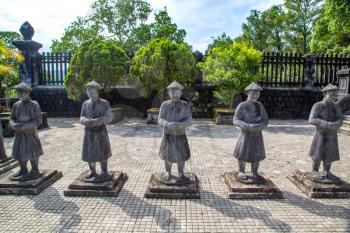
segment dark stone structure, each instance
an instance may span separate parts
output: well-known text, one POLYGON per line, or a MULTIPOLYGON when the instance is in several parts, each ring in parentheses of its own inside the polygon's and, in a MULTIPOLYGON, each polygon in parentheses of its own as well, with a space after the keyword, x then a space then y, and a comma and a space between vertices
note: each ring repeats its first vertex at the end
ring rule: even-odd
POLYGON ((261 91, 260 101, 265 107, 268 114, 269 118, 288 119, 294 119, 296 118, 307 119, 313 104, 323 99, 323 95, 321 91, 316 89, 312 90, 308 90, 301 88, 264 88, 262 92, 261 91))

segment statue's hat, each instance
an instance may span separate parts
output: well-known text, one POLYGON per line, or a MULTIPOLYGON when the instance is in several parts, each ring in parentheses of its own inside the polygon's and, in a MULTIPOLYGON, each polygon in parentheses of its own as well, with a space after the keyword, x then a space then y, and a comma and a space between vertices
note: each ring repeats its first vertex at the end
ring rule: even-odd
POLYGON ((334 91, 338 91, 340 89, 338 87, 330 83, 328 85, 322 89, 322 92, 334 91))
POLYGON ((98 89, 98 90, 102 89, 102 86, 98 83, 96 81, 92 81, 86 84, 87 87, 93 87, 98 89))
POLYGON ((176 89, 183 90, 183 86, 177 82, 175 81, 174 81, 166 88, 169 89, 176 89))
POLYGON ((253 82, 254 83, 252 83, 245 88, 245 91, 262 91, 262 88, 257 84, 253 82))
POLYGON ((14 89, 19 90, 21 90, 29 92, 32 90, 31 87, 26 84, 26 83, 23 82, 19 84, 15 86, 14 85, 14 89))

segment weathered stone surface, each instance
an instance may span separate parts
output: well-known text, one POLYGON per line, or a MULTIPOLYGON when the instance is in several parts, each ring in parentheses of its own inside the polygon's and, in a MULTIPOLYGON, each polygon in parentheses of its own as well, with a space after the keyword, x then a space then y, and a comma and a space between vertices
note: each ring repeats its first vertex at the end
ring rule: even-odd
POLYGON ((302 172, 298 170, 290 175, 288 175, 288 179, 292 181, 298 188, 311 198, 350 198, 350 184, 342 180, 338 183, 328 184, 315 181, 311 180, 309 172, 302 172))
POLYGON ((117 196, 127 179, 128 178, 126 174, 118 171, 110 171, 110 174, 112 174, 112 179, 104 182, 97 183, 89 182, 84 182, 84 178, 89 171, 85 171, 74 181, 69 185, 68 189, 64 191, 64 196, 79 196, 102 197, 110 197, 117 196))
POLYGON ((222 177, 223 181, 227 188, 228 198, 233 199, 282 199, 283 197, 282 193, 278 187, 273 183, 267 175, 260 171, 260 175, 265 179, 265 182, 258 184, 253 184, 243 183, 239 181, 236 177, 236 172, 225 172, 222 177))
POLYGON ((1 163, 0 164, 0 174, 2 174, 12 169, 13 168, 17 167, 19 165, 18 161, 14 160, 11 158, 1 163))
POLYGON ((200 196, 198 186, 198 180, 195 174, 193 173, 185 173, 185 174, 190 180, 187 184, 181 185, 167 185, 163 183, 160 180, 160 176, 164 173, 154 173, 156 174, 152 174, 149 183, 147 190, 144 196, 147 198, 153 198, 176 199, 192 199, 199 198, 200 196))
POLYGON ((10 178, 10 176, 5 176, 4 178, 0 179, 0 194, 3 195, 36 195, 40 193, 49 186, 62 177, 62 173, 56 170, 41 170, 42 174, 39 178, 22 182, 20 181, 15 181, 10 178))
POLYGON ((159 108, 152 108, 147 111, 147 118, 146 123, 149 124, 158 124, 159 108))

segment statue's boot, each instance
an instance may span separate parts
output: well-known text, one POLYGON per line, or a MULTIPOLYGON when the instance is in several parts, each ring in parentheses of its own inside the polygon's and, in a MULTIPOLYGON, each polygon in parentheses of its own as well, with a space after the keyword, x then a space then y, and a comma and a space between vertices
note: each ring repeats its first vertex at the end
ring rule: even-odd
POLYGON ((257 183, 261 182, 265 179, 263 177, 259 175, 258 171, 259 165, 259 161, 257 162, 253 162, 251 163, 252 177, 252 182, 257 183))
POLYGON ((27 162, 28 161, 19 161, 20 170, 12 175, 11 177, 13 178, 17 178, 24 175, 28 173, 27 162))
POLYGON ((170 180, 172 176, 171 175, 172 163, 167 161, 165 161, 165 168, 166 172, 161 175, 160 179, 163 181, 168 181, 170 180))
POLYGON ((110 180, 112 177, 112 175, 108 173, 108 164, 107 160, 100 162, 101 168, 101 173, 97 178, 96 180, 101 182, 104 181, 110 180))
POLYGON ((237 176, 239 180, 247 180, 247 175, 246 177, 245 170, 246 162, 242 160, 238 160, 238 165, 239 169, 238 176, 237 176))
POLYGON ((184 171, 185 161, 182 161, 177 163, 178 167, 178 171, 179 177, 177 182, 180 183, 185 183, 191 180, 190 179, 190 178, 186 176, 185 177, 184 171))
POLYGON ((97 176, 96 169, 96 163, 92 162, 87 163, 89 164, 89 166, 90 172, 84 177, 87 179, 89 179, 97 176))
POLYGON ((323 162, 324 170, 324 177, 330 180, 334 181, 338 181, 341 179, 330 172, 331 164, 331 162, 323 162))
POLYGON ((23 181, 35 179, 41 176, 41 172, 40 174, 38 166, 39 164, 39 157, 36 158, 31 160, 30 159, 31 166, 32 168, 30 172, 26 174, 19 178, 20 181, 23 181))
POLYGON ((321 161, 319 160, 313 160, 312 167, 312 171, 311 175, 312 179, 318 181, 316 180, 321 181, 323 180, 323 176, 319 173, 319 169, 321 161))

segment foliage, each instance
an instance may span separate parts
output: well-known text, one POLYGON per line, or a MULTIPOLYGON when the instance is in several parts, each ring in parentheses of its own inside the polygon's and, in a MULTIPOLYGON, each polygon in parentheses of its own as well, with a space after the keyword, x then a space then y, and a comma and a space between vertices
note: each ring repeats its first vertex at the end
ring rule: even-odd
POLYGON ((8 96, 8 89, 15 85, 19 82, 18 63, 23 62, 24 58, 22 54, 16 50, 10 48, 6 46, 4 41, 0 39, 0 71, 1 89, 5 89, 5 96, 8 96))
POLYGON ((287 17, 286 21, 287 23, 286 40, 290 48, 296 52, 302 52, 306 54, 310 51, 309 45, 311 38, 311 32, 315 22, 315 20, 319 17, 321 6, 320 6, 323 0, 286 0, 284 5, 287 11, 286 15, 287 17))
POLYGON ((322 10, 321 16, 316 22, 315 26, 313 30, 313 37, 311 43, 311 48, 313 52, 318 53, 350 53, 350 2, 342 0, 326 0, 325 4, 322 10))
POLYGON ((213 42, 209 44, 205 53, 206 56, 209 55, 212 48, 220 46, 221 47, 227 47, 231 45, 233 41, 226 33, 222 33, 221 35, 215 38, 213 38, 213 42))
POLYGON ((163 39, 154 39, 148 44, 137 51, 131 65, 130 72, 132 76, 141 81, 143 86, 141 92, 144 96, 148 96, 153 91, 163 91, 165 87, 175 80, 184 85, 187 81, 192 81, 196 73, 195 63, 195 59, 191 51, 191 47, 183 43, 180 44, 174 43, 168 38, 163 39))
POLYGON ((81 45, 73 56, 70 63, 69 69, 64 81, 69 97, 73 99, 77 99, 86 92, 85 85, 92 80, 99 82, 104 87, 111 87, 116 84, 126 76, 126 63, 130 60, 124 51, 124 50, 117 46, 115 42, 110 40, 106 40, 99 38, 88 40, 81 45))
POLYGON ((260 12, 256 10, 252 10, 250 14, 247 18, 247 23, 244 23, 242 26, 243 33, 240 40, 246 42, 251 46, 259 50, 264 51, 280 51, 284 48, 283 44, 284 40, 285 22, 285 14, 283 10, 281 5, 275 5, 270 8, 266 11, 260 12))
POLYGON ((79 17, 70 25, 70 26, 66 28, 64 33, 60 40, 53 40, 52 43, 51 47, 50 47, 53 52, 75 52, 82 43, 87 40, 92 39, 98 36, 99 32, 99 26, 96 24, 91 24, 87 18, 79 17))
POLYGON ((18 33, 14 31, 0 31, 0 40, 3 40, 4 44, 9 48, 14 48, 16 47, 12 45, 13 40, 14 41, 23 39, 22 38, 22 36, 18 33))
POLYGON ((155 38, 168 38, 177 43, 182 43, 186 34, 185 30, 177 28, 176 24, 172 22, 171 18, 168 14, 166 8, 155 13, 155 22, 148 24, 146 22, 151 11, 150 4, 144 0, 95 0, 91 6, 91 11, 86 17, 79 17, 66 29, 64 34, 60 40, 53 40, 51 48, 54 51, 74 51, 85 41, 99 36, 109 40, 113 40, 129 54, 131 55, 141 47, 145 45, 155 38))
POLYGON ((247 85, 261 78, 261 73, 258 71, 261 63, 262 53, 243 42, 234 42, 227 46, 218 46, 211 48, 210 53, 206 58, 204 62, 200 64, 204 75, 205 80, 219 88, 214 94, 220 101, 220 102, 228 105, 232 105, 233 98, 236 93, 242 92, 247 85))

